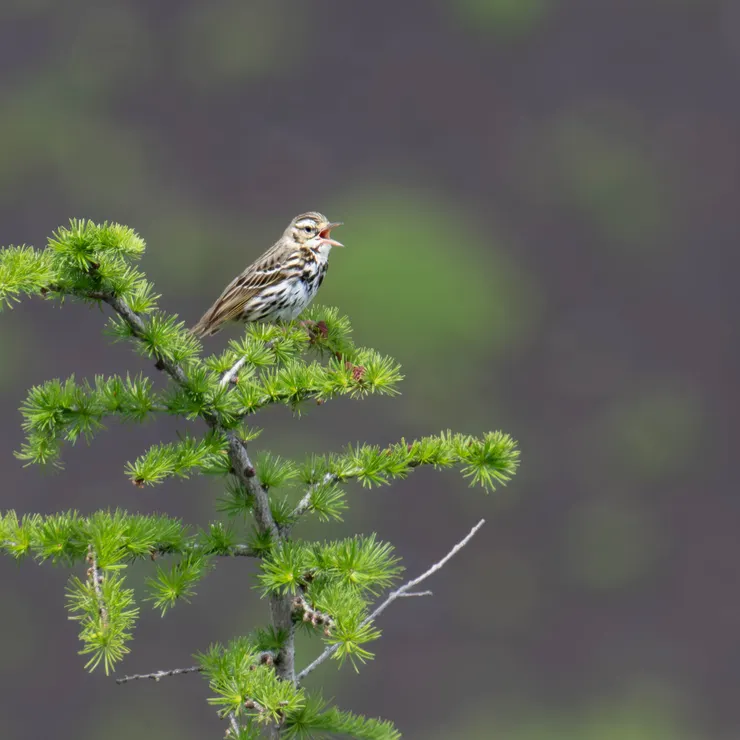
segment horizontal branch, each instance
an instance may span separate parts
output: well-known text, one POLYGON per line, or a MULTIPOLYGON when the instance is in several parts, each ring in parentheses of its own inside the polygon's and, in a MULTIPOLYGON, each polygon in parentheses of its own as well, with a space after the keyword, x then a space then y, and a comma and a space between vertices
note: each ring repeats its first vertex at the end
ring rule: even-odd
POLYGON ((17 559, 34 556, 40 560, 50 559, 55 562, 75 563, 90 560, 89 542, 102 527, 106 527, 122 561, 179 557, 198 554, 207 557, 240 557, 261 558, 263 553, 244 543, 229 544, 230 535, 226 535, 223 541, 212 539, 207 530, 190 536, 180 521, 161 515, 132 515, 124 511, 100 511, 84 516, 76 512, 18 517, 14 510, 0 511, 0 553, 7 553, 17 559))
POLYGON ((125 676, 116 680, 116 683, 120 685, 134 680, 147 679, 158 681, 165 677, 200 672, 204 669, 200 666, 191 666, 193 667, 186 668, 174 669, 166 671, 158 671, 146 674, 137 674, 125 676))
POLYGON ((419 592, 408 592, 400 594, 400 597, 407 598, 414 597, 418 597, 433 596, 433 592, 430 590, 419 592))
MULTIPOLYGON (((389 605, 399 598, 411 596, 431 595, 431 592, 412 592, 413 588, 439 570, 458 552, 466 545, 486 521, 481 519, 461 541, 456 545, 440 560, 418 577, 409 581, 388 595, 385 600, 376 607, 371 614, 362 621, 360 628, 365 626, 376 619, 389 605)), ((330 646, 296 676, 296 680, 298 683, 339 649, 339 642, 330 646)))
MULTIPOLYGON (((202 672, 205 668, 201 665, 184 668, 180 668, 168 670, 162 670, 144 674, 138 674, 128 675, 115 680, 118 685, 137 680, 148 679, 158 681, 163 678, 178 675, 202 672)), ((267 649, 259 654, 259 660, 260 664, 272 664, 276 653, 267 649)))
MULTIPOLYGON (((429 435, 410 441, 403 439, 386 447, 365 444, 349 445, 343 452, 321 456, 313 456, 309 462, 311 471, 316 471, 316 478, 329 474, 334 475, 334 481, 341 483, 354 479, 367 488, 388 484, 394 480, 406 478, 417 467, 427 465, 440 469, 458 467, 463 477, 468 479, 471 485, 479 485, 489 492, 495 489, 496 485, 505 485, 516 472, 519 462, 519 452, 516 447, 516 442, 508 435, 501 432, 490 432, 478 437, 446 431, 436 435, 429 435)), ((309 505, 310 497, 307 492, 300 504, 302 512, 309 505)), ((318 485, 321 480, 312 480, 313 485, 318 485)))
POLYGON ((176 555, 186 555, 190 553, 200 553, 206 556, 223 557, 247 557, 260 558, 261 554, 248 545, 244 544, 236 544, 228 546, 225 550, 220 551, 206 545, 198 543, 190 543, 179 549, 173 549, 164 546, 153 550, 151 553, 157 556, 176 555))

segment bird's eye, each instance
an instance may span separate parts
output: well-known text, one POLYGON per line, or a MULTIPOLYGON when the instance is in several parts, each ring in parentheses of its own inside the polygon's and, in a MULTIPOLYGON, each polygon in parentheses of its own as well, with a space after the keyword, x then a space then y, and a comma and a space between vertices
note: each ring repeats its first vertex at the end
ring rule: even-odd
POLYGON ((304 227, 304 231, 307 233, 311 233, 314 229, 314 227, 308 225, 304 227))

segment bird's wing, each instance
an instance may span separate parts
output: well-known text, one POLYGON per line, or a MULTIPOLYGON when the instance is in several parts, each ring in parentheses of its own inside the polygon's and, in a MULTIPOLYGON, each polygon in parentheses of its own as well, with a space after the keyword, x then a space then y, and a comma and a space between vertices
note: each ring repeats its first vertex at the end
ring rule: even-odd
POLYGON ((206 336, 216 333, 224 322, 238 318, 248 301, 264 289, 280 282, 289 276, 284 267, 281 263, 264 260, 252 265, 228 285, 220 296, 191 330, 198 336, 206 336))

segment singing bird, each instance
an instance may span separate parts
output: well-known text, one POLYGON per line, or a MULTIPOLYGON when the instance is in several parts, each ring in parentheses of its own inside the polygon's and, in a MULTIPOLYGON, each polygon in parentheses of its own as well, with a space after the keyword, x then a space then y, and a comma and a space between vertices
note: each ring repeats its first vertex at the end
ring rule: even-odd
POLYGON ((297 317, 314 298, 325 276, 332 247, 343 247, 341 243, 331 238, 331 230, 339 226, 342 222, 331 222, 320 212, 307 212, 295 217, 275 244, 249 266, 225 288, 221 295, 191 330, 198 336, 209 336, 219 331, 227 321, 262 322, 288 321, 297 317))

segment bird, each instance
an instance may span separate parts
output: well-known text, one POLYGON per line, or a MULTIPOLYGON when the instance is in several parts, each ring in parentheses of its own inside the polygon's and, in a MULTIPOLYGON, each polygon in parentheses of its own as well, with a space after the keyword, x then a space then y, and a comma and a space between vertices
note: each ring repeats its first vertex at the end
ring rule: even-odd
POLYGON ((345 246, 331 237, 331 231, 343 223, 331 222, 320 212, 311 211, 295 216, 278 241, 231 282, 191 330, 196 336, 203 337, 215 334, 229 321, 276 323, 293 320, 304 310, 315 296, 324 279, 328 266, 328 259, 332 248, 345 246))

